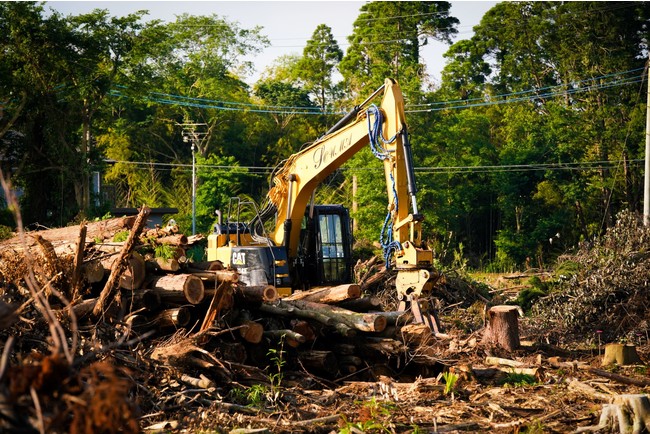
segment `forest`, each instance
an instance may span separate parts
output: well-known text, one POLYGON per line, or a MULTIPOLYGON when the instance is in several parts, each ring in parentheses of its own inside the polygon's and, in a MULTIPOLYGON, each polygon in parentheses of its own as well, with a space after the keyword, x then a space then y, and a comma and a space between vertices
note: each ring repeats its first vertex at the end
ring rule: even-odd
MULTIPOLYGON (((217 209, 226 210, 233 195, 262 203, 273 167, 320 136, 347 111, 377 89, 388 76, 398 81, 405 95, 425 236, 440 263, 501 271, 543 266, 566 249, 605 234, 621 211, 639 212, 642 208, 646 109, 649 6, 646 2, 500 2, 486 13, 470 39, 457 39, 459 20, 450 14, 451 3, 442 1, 365 3, 360 9, 344 52, 326 22, 315 28, 301 55, 278 58, 253 86, 244 82, 253 66, 242 59, 271 44, 261 28, 246 29, 220 15, 178 16, 174 22, 147 21, 147 11, 116 18, 106 10, 64 17, 39 2, 0 2, 0 161, 3 178, 19 193, 22 221, 28 228, 65 226, 86 219, 103 218, 113 207, 174 207, 180 211, 174 218, 186 233, 192 224, 192 160, 196 165, 196 231, 209 233, 217 209), (420 49, 432 39, 449 44, 440 84, 428 77, 420 49)), ((364 204, 352 214, 357 224, 356 243, 369 245, 378 238, 386 207, 382 165, 370 152, 361 152, 318 188, 316 200, 321 203, 364 204), (353 177, 358 187, 353 197, 353 177)), ((10 231, 17 225, 10 209, 0 214, 0 223, 10 231)))

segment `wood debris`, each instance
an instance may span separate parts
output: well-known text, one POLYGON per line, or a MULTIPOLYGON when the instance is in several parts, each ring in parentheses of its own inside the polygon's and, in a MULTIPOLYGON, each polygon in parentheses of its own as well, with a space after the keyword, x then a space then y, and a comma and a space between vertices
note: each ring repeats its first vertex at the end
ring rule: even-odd
MULTIPOLYGON (((399 433, 420 432, 511 432, 537 429, 546 432, 567 432, 644 426, 649 381, 643 363, 650 351, 647 343, 635 346, 632 366, 621 362, 613 349, 608 366, 601 368, 602 354, 597 346, 582 350, 556 347, 531 335, 538 327, 506 306, 493 311, 507 312, 505 340, 482 338, 500 327, 479 313, 489 311, 486 297, 466 283, 454 291, 455 278, 447 279, 439 301, 446 333, 435 337, 428 328, 410 322, 409 313, 390 311, 391 302, 379 287, 390 279, 390 272, 373 260, 356 265, 359 284, 297 292, 282 300, 273 286, 247 287, 240 283, 236 270, 225 269, 217 262, 205 263, 188 260, 187 251, 201 237, 184 237, 175 227, 146 228, 139 217, 147 214, 144 208, 137 219, 120 219, 31 234, 23 245, 16 240, 5 241, 0 260, 3 281, 0 290, 0 431, 96 433, 109 432, 232 430, 246 426, 246 432, 359 432, 377 430, 399 433), (126 242, 114 241, 114 235, 127 230, 126 242), (477 303, 483 306, 472 319, 468 316, 477 303), (168 256, 155 257, 163 244, 168 256), (461 313, 450 309, 463 305, 461 313)), ((619 352, 631 353, 625 345, 619 352)))

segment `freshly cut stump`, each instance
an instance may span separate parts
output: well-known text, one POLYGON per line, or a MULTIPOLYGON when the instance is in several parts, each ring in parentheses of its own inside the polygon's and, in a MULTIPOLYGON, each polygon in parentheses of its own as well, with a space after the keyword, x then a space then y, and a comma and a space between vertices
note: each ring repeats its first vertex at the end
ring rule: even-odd
POLYGON ((639 365, 643 364, 636 351, 636 347, 633 345, 628 345, 616 343, 610 343, 605 346, 605 351, 602 362, 602 366, 608 366, 615 363, 619 365, 639 365))
POLYGON ((518 310, 517 306, 499 305, 490 308, 487 314, 487 325, 483 337, 483 343, 497 346, 509 351, 512 351, 520 347, 520 343, 518 323, 518 310))

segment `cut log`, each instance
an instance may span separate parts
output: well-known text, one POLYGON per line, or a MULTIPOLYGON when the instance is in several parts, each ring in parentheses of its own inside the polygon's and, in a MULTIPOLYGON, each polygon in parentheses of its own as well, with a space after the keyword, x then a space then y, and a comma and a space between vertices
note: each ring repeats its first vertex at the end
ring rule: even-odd
POLYGON ((622 366, 625 365, 642 365, 643 363, 638 355, 635 345, 629 345, 617 343, 610 343, 605 346, 605 352, 602 361, 602 366, 608 366, 615 363, 622 366))
POLYGON ((278 342, 283 339, 284 339, 287 345, 293 348, 297 347, 302 343, 306 342, 305 336, 291 330, 285 329, 280 329, 278 330, 266 330, 262 333, 264 337, 269 338, 273 341, 278 342))
POLYGON ((264 331, 264 327, 260 324, 254 321, 246 320, 241 323, 241 325, 245 326, 240 329, 240 336, 246 341, 250 343, 257 344, 261 342, 263 335, 264 331))
POLYGON ((222 310, 232 307, 233 302, 232 287, 229 283, 221 283, 211 295, 211 300, 210 305, 203 319, 200 330, 202 331, 206 330, 212 326, 219 315, 221 314, 222 310))
POLYGON ((279 299, 278 291, 273 285, 259 286, 246 286, 241 284, 239 285, 234 285, 234 291, 235 297, 241 300, 251 302, 261 302, 272 303, 279 299))
POLYGON ((387 326, 387 319, 379 314, 362 313, 358 313, 334 306, 302 300, 284 300, 283 302, 297 307, 304 310, 316 311, 334 319, 335 324, 342 323, 350 327, 361 331, 372 332, 381 332, 387 326))
POLYGON ((355 284, 348 284, 330 287, 317 288, 306 291, 295 292, 290 296, 285 298, 285 300, 303 300, 326 304, 335 304, 342 301, 359 298, 361 294, 360 286, 355 284))
POLYGON ((346 300, 336 304, 343 308, 354 311, 359 312, 365 312, 381 310, 381 298, 374 296, 368 296, 355 299, 346 300))
POLYGON ((514 360, 496 357, 489 356, 487 357, 486 358, 485 363, 489 365, 499 365, 508 366, 516 368, 524 366, 524 363, 514 360))
POLYGON ((146 268, 148 272, 157 273, 163 273, 170 272, 174 273, 180 270, 180 265, 177 259, 171 259, 161 258, 157 257, 157 258, 146 259, 146 268))
POLYGON ((219 283, 224 282, 228 282, 234 284, 239 281, 239 276, 237 272, 232 270, 226 270, 204 271, 198 270, 188 267, 188 272, 201 279, 210 282, 215 282, 219 283))
POLYGON ((184 327, 190 324, 192 317, 190 308, 186 306, 176 307, 178 308, 167 309, 162 311, 155 316, 152 321, 155 324, 160 327, 172 327, 177 328, 184 327))
POLYGON ((89 283, 96 283, 102 281, 105 275, 105 269, 100 260, 93 260, 83 264, 81 268, 82 275, 84 280, 89 283))
POLYGON ((159 309, 162 304, 162 300, 160 296, 156 291, 147 289, 141 289, 133 291, 123 291, 122 300, 125 302, 127 306, 132 305, 134 309, 143 308, 149 311, 154 311, 159 309))
MULTIPOLYGON (((131 290, 140 288, 146 276, 146 268, 144 259, 138 252, 131 252, 127 258, 127 264, 124 268, 122 273, 119 278, 118 283, 119 287, 123 289, 131 290)), ((110 275, 112 269, 116 266, 116 262, 119 258, 118 255, 113 255, 104 257, 100 260, 106 274, 110 275)))
POLYGON ((177 302, 179 300, 184 300, 192 304, 197 304, 201 302, 205 295, 204 285, 201 279, 191 274, 178 274, 174 275, 170 274, 163 276, 158 276, 154 277, 147 282, 147 286, 158 293, 163 301, 177 302), (182 299, 179 297, 182 293, 182 299))
MULTIPOLYGON (((116 233, 122 230, 131 228, 136 220, 136 216, 110 219, 98 222, 88 223, 85 241, 91 243, 98 239, 106 239, 111 238, 116 233)), ((67 244, 72 240, 76 239, 79 233, 79 225, 60 228, 36 231, 25 233, 28 235, 38 232, 38 234, 52 243, 55 247, 63 243, 67 244)), ((0 246, 2 249, 11 248, 20 251, 22 250, 23 242, 20 236, 16 236, 6 240, 0 241, 0 246)), ((30 236, 24 238, 29 248, 34 246, 38 243, 30 236)))
POLYGON ((431 329, 425 324, 420 323, 418 324, 407 324, 401 327, 399 334, 403 342, 408 345, 412 345, 416 346, 425 345, 431 341, 434 337, 431 329))
POLYGON ((512 351, 520 347, 518 320, 518 313, 519 311, 517 306, 500 305, 491 307, 488 312, 487 325, 483 337, 483 343, 497 346, 509 351, 512 351))
POLYGON ((306 367, 320 370, 330 374, 336 373, 338 369, 338 364, 337 359, 333 352, 329 351, 309 350, 311 351, 302 351, 298 353, 298 358, 302 364, 306 367))
POLYGON ((269 313, 275 315, 312 319, 325 325, 331 326, 335 326, 335 321, 332 317, 325 315, 320 312, 300 309, 293 305, 288 304, 283 301, 279 301, 278 303, 273 305, 264 303, 259 306, 258 309, 263 312, 269 313))
POLYGON ((305 337, 306 341, 312 341, 316 339, 316 334, 313 328, 307 321, 295 319, 291 321, 291 330, 305 337))
POLYGON ((176 246, 180 246, 187 245, 188 241, 187 235, 179 234, 164 236, 159 238, 154 241, 158 244, 166 244, 176 246))

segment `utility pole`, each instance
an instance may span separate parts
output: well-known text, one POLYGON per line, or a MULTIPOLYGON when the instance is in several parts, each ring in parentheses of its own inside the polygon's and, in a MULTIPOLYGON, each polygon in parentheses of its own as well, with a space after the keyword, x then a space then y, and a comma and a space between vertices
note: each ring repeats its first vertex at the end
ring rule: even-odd
POLYGON ((646 85, 648 88, 646 99, 645 137, 645 174, 643 180, 643 225, 646 226, 650 225, 650 83, 648 83, 648 74, 650 63, 650 59, 649 57, 645 67, 646 79, 646 85))
POLYGON ((179 125, 183 127, 183 141, 186 143, 190 143, 192 156, 192 235, 196 235, 196 159, 195 154, 201 138, 208 133, 202 132, 196 132, 197 127, 202 127, 207 125, 203 123, 184 123, 179 125))

